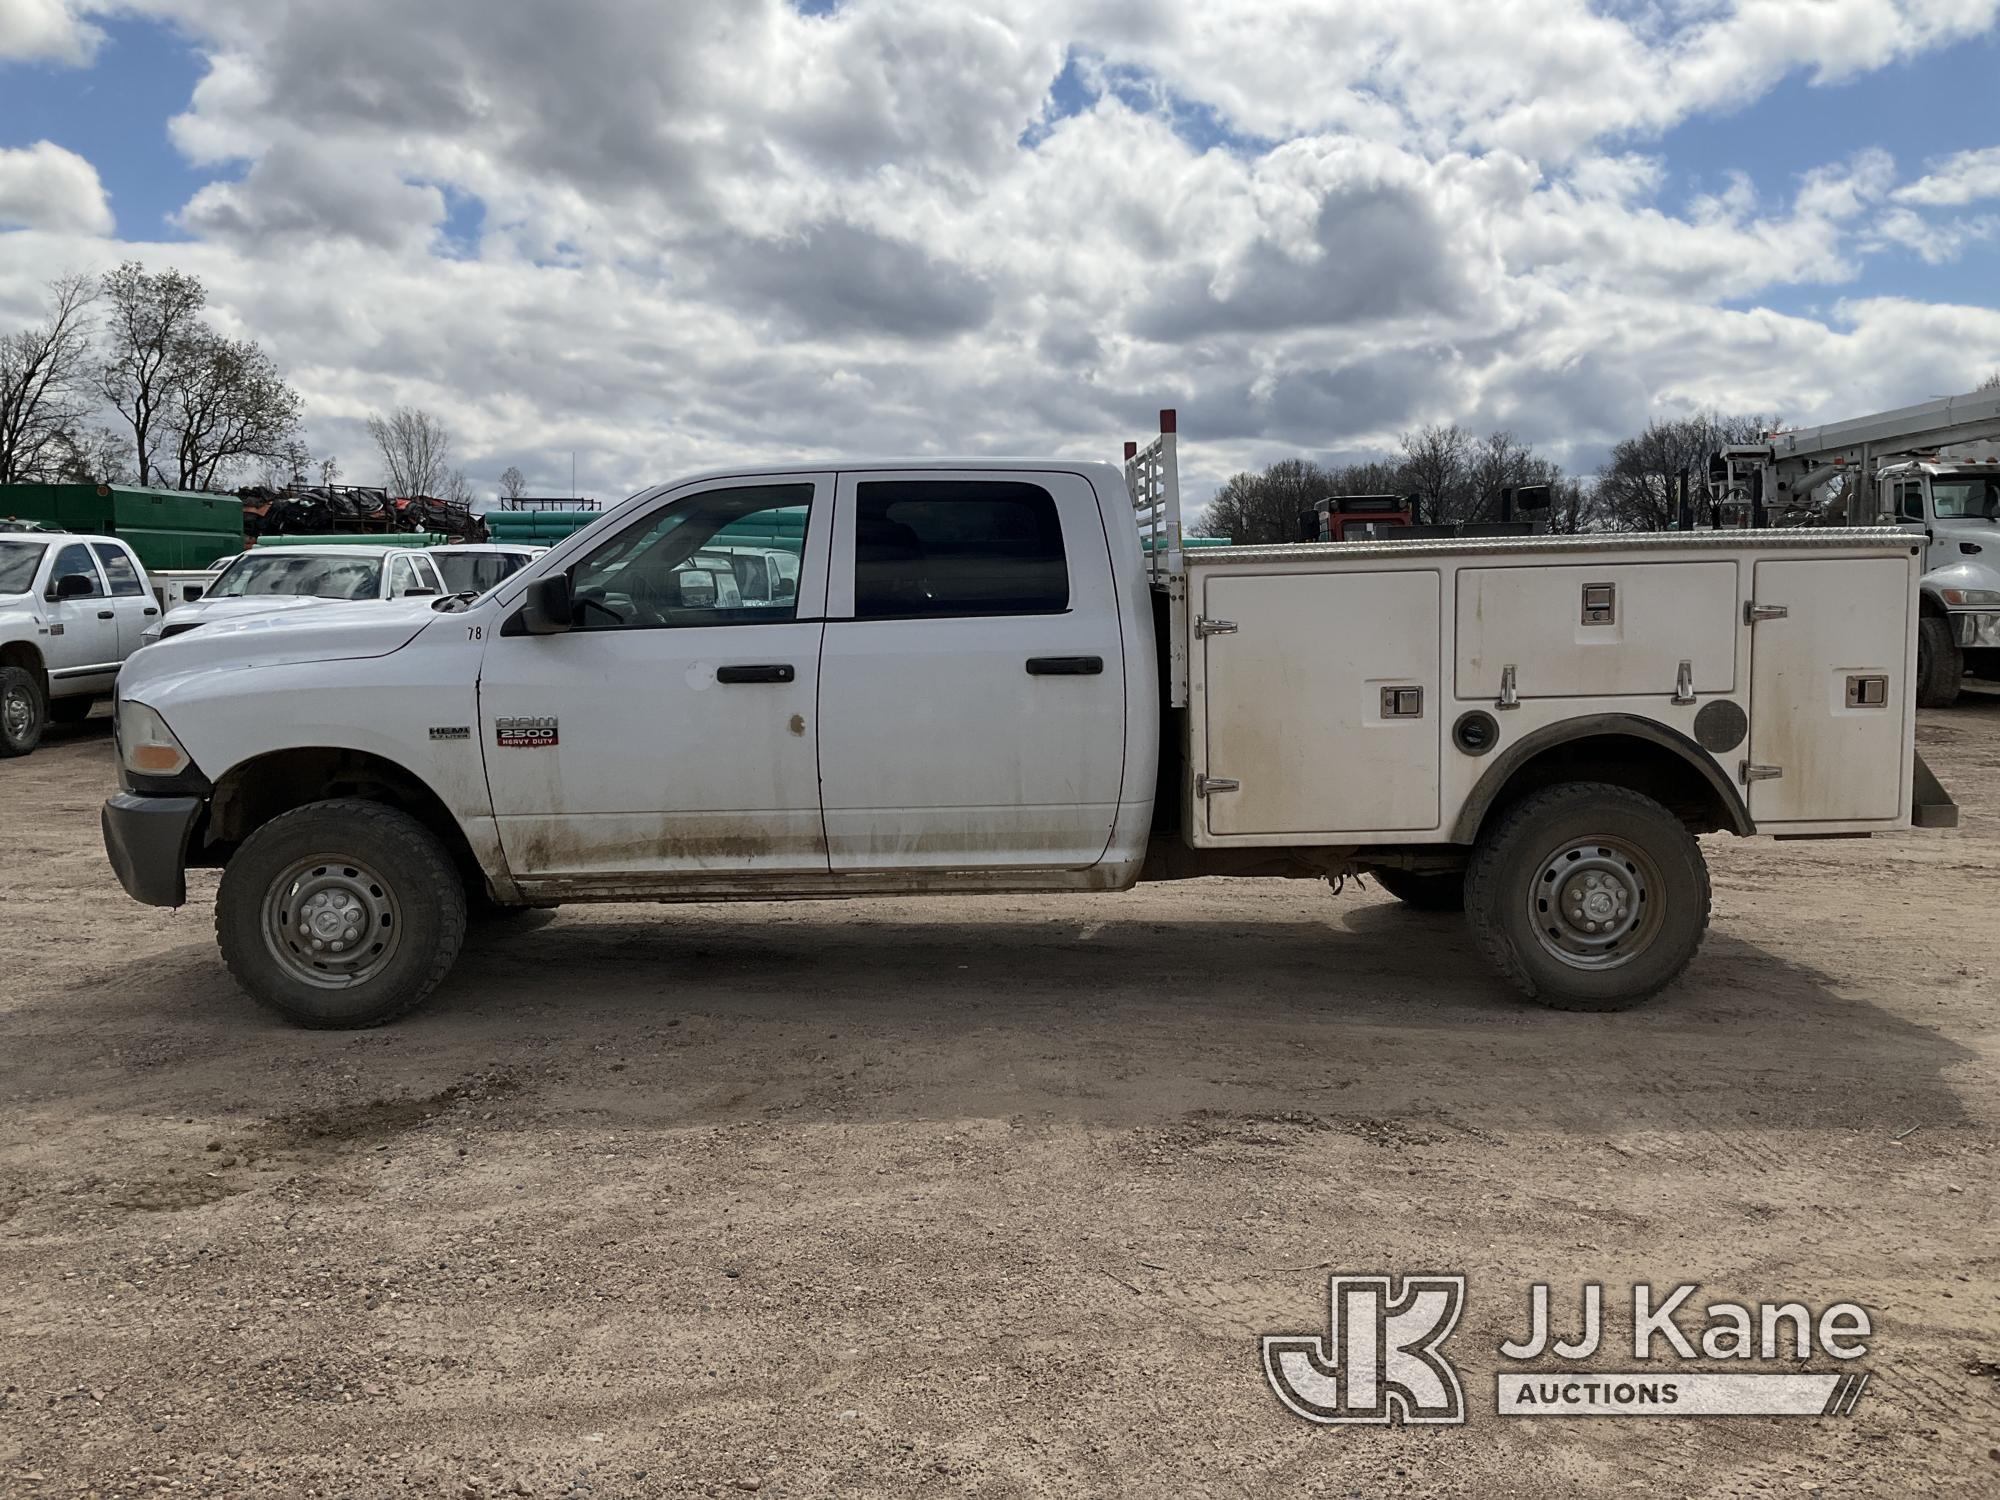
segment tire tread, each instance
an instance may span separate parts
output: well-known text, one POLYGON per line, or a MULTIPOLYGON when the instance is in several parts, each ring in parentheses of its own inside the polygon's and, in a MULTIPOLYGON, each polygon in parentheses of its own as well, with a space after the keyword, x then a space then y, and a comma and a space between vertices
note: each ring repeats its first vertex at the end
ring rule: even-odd
MULTIPOLYGON (((1482 835, 1466 868, 1466 915, 1471 932, 1497 970, 1526 997, 1553 1009, 1597 1012, 1632 1008, 1655 996, 1678 976, 1678 971, 1645 988, 1613 1001, 1545 994, 1503 928, 1489 914, 1499 908, 1500 869, 1509 846, 1523 828, 1576 806, 1605 801, 1621 803, 1636 812, 1673 818, 1660 803, 1636 791, 1608 783, 1574 781, 1528 795, 1505 810, 1495 824, 1482 835)), ((1699 887, 1696 951, 1705 935, 1711 916, 1712 884, 1707 866, 1697 847, 1693 865, 1699 887)))
POLYGON ((428 998, 454 965, 466 934, 467 916, 459 874, 434 835, 415 818, 387 804, 356 798, 342 798, 309 803, 274 817, 251 834, 251 839, 314 815, 334 813, 406 839, 412 854, 428 867, 415 872, 413 880, 445 894, 441 902, 441 929, 427 965, 409 991, 386 1009, 359 1019, 311 1015, 280 1006, 264 998, 227 934, 223 899, 219 893, 215 908, 216 936, 227 969, 238 985, 257 1002, 303 1028, 322 1030, 369 1030, 402 1018, 428 998))

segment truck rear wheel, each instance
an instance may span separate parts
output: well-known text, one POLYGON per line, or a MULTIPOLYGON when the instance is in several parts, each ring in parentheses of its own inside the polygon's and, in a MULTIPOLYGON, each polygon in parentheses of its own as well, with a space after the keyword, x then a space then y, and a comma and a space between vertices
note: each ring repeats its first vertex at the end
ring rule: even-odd
POLYGON ((1481 837, 1466 872, 1466 907, 1471 929, 1501 972, 1529 998, 1554 1009, 1619 1011, 1642 1003, 1680 975, 1698 950, 1710 915, 1710 883, 1700 847, 1677 818, 1657 802, 1629 789, 1602 783, 1572 783, 1537 792, 1507 810, 1481 837))
POLYGON ((344 799, 311 804, 271 819, 242 843, 223 871, 216 904, 217 939, 229 972, 253 999, 302 1026, 335 1030, 380 1025, 407 1013, 424 999, 449 971, 465 936, 466 914, 463 887, 443 846, 420 822, 397 809, 364 800, 344 799))
POLYGON ((1365 872, 1386 891, 1403 903, 1417 910, 1433 912, 1456 912, 1465 909, 1465 873, 1461 871, 1431 872, 1420 873, 1396 869, 1370 868, 1365 872))
POLYGON ((1947 708, 1953 706, 1960 693, 1964 671, 1963 654, 1953 638, 1949 620, 1939 615, 1924 615, 1919 622, 1917 705, 1923 708, 1947 708))
POLYGON ((31 753, 39 744, 46 721, 46 702, 40 685, 34 676, 23 667, 0 666, 0 756, 15 757, 31 753))

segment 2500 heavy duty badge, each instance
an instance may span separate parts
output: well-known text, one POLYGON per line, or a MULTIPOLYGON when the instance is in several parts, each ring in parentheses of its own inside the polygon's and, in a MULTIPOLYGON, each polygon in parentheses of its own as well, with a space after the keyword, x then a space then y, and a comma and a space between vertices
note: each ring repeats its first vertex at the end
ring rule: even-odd
POLYGON ((558 743, 558 721, 555 717, 531 716, 514 716, 496 718, 496 745, 503 748, 540 748, 555 747, 558 743))

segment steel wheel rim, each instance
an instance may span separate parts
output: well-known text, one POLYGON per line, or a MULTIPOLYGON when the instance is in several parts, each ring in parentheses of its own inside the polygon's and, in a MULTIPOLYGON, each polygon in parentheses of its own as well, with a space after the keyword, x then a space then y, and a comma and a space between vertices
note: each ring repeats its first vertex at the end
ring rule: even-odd
POLYGON ((7 691, 0 705, 0 719, 9 738, 17 742, 25 739, 33 729, 35 708, 31 692, 27 687, 17 686, 7 691))
POLYGON ((1527 917, 1544 952, 1569 967, 1600 972, 1622 966, 1643 954, 1657 936, 1665 917, 1665 893, 1658 865, 1642 848, 1620 838, 1602 836, 1565 841, 1540 861, 1527 894, 1527 917))
POLYGON ((365 864, 344 856, 321 855, 295 862, 269 888, 264 905, 262 929, 268 951, 289 976, 319 988, 342 989, 366 983, 391 962, 400 944, 402 925, 400 907, 392 887, 365 864))

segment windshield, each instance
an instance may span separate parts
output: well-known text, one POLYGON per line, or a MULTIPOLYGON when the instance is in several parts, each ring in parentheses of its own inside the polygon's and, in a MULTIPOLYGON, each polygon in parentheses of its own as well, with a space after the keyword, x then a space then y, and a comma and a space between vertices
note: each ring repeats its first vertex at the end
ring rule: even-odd
POLYGON ((1979 475, 1975 476, 1939 476, 1932 479, 1932 492, 1935 515, 1940 520, 1978 518, 1992 520, 2000 517, 2000 475, 1979 475))
POLYGON ((45 543, 0 540, 0 595, 26 593, 30 590, 40 561, 46 549, 45 543))
POLYGON ((372 599, 378 596, 381 573, 381 560, 363 557, 318 556, 278 551, 243 556, 213 584, 204 597, 217 598, 284 596, 347 600, 372 599))
POLYGON ((526 558, 515 554, 495 553, 434 553, 431 558, 443 575, 446 592, 483 594, 525 565, 526 558))

